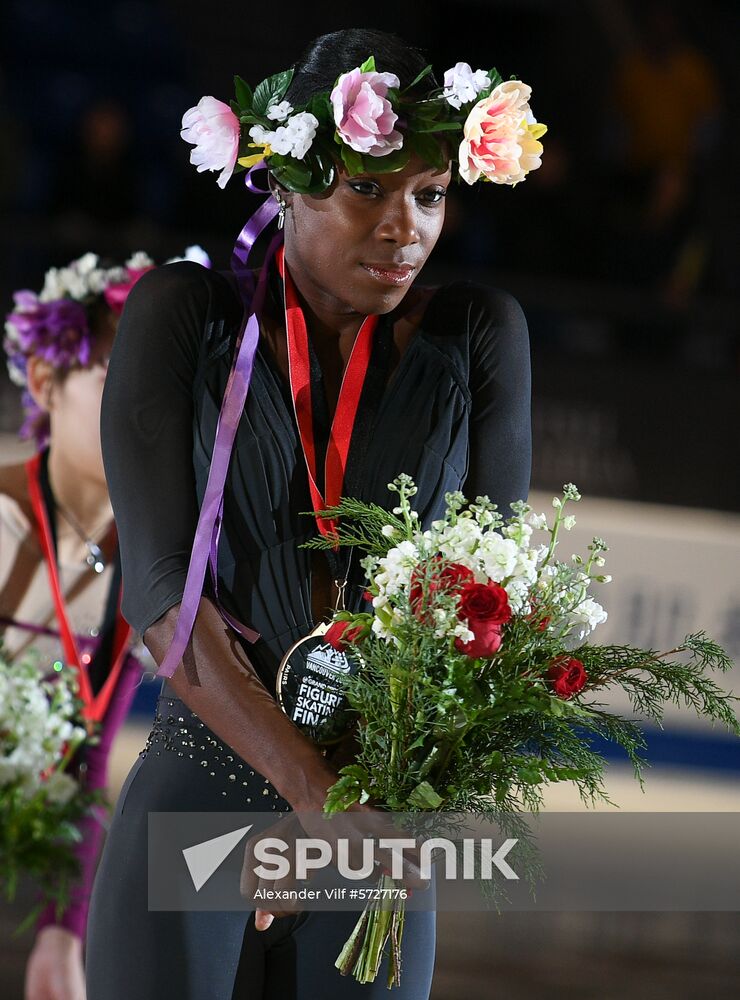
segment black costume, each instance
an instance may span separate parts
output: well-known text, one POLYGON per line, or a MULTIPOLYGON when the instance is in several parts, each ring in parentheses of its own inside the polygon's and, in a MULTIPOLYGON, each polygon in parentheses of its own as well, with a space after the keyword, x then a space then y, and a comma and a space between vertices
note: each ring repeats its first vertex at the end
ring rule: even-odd
MULTIPOLYGON (((172 913, 147 911, 147 811, 264 810, 266 801, 283 812, 291 807, 238 755, 228 769, 209 746, 213 767, 200 767, 203 753, 188 746, 213 736, 164 681, 154 729, 121 794, 94 888, 88 939, 88 989, 91 1000, 177 995, 203 999, 318 996, 337 998, 385 994, 385 962, 373 986, 361 986, 332 965, 358 914, 310 912, 276 920, 267 932, 255 932, 251 913, 172 913), (249 782, 229 781, 227 773, 237 766, 249 782)), ((103 454, 122 551, 125 617, 141 634, 181 599, 220 408, 243 308, 231 278, 184 261, 145 274, 129 297, 113 350, 102 403, 103 454)), ((386 484, 402 471, 411 475, 419 489, 412 502, 425 526, 445 513, 445 492, 460 489, 470 498, 486 493, 507 516, 509 502, 528 496, 531 457, 529 348, 526 323, 519 305, 509 294, 470 282, 454 282, 440 288, 428 302, 422 323, 390 375, 375 418, 355 495, 388 507, 395 501, 386 484)), ((262 635, 256 645, 245 644, 246 654, 271 691, 282 654, 312 628, 311 565, 325 554, 298 546, 317 532, 313 519, 298 513, 312 509, 307 477, 288 386, 265 341, 260 338, 249 393, 235 441, 224 497, 224 518, 218 557, 219 593, 227 610, 262 635)), ((400 1000, 424 1000, 429 994, 434 957, 434 914, 415 911, 407 914, 400 1000)), ((363 571, 354 560, 345 599, 349 611, 363 608, 363 571)))

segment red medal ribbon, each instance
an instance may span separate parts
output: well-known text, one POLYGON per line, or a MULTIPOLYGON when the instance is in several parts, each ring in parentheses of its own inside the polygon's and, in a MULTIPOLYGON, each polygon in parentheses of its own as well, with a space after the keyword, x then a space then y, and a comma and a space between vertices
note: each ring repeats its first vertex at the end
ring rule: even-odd
MULTIPOLYGON (((364 320, 355 340, 342 380, 336 409, 331 426, 325 459, 324 497, 316 484, 317 459, 315 447, 310 375, 310 362, 308 333, 304 315, 294 285, 284 261, 284 248, 280 247, 276 254, 277 265, 284 282, 285 294, 285 316, 291 393, 303 452, 305 457, 314 511, 337 505, 341 497, 350 444, 358 407, 372 352, 373 336, 379 317, 371 314, 364 320)), ((336 534, 336 518, 317 518, 319 530, 328 537, 336 534)))
POLYGON ((119 595, 112 653, 112 667, 97 697, 93 695, 86 664, 79 652, 75 636, 70 625, 60 581, 52 533, 39 479, 40 451, 25 463, 30 497, 36 523, 36 528, 46 565, 66 662, 75 669, 78 675, 79 695, 84 704, 83 713, 84 718, 97 722, 104 718, 125 659, 131 628, 120 613, 121 593, 119 595))

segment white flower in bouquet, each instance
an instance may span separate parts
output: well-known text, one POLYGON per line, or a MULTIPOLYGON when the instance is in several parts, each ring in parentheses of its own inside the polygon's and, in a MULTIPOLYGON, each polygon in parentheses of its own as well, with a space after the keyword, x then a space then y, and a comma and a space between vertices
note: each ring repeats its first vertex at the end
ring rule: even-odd
POLYGON ((86 736, 85 730, 74 722, 76 714, 74 691, 75 683, 70 674, 54 675, 52 680, 46 680, 38 662, 28 658, 20 663, 7 665, 0 654, 0 785, 17 784, 29 798, 42 786, 44 773, 60 764, 69 746, 79 744, 86 736))
POLYGON ((70 802, 78 790, 78 786, 74 778, 64 772, 54 771, 46 780, 44 786, 45 795, 49 802, 59 805, 65 805, 70 802))
POLYGON ((80 714, 80 703, 76 697, 77 683, 75 674, 58 661, 50 672, 29 654, 13 664, 6 661, 0 644, 0 829, 0 894, 10 902, 14 901, 17 886, 22 876, 31 879, 39 890, 38 901, 16 930, 17 935, 32 925, 38 914, 47 904, 53 903, 59 918, 68 905, 73 885, 79 875, 79 863, 74 849, 78 836, 77 824, 101 798, 101 792, 87 792, 65 770, 88 735, 80 714))
POLYGON ((590 598, 586 598, 571 612, 571 620, 574 626, 578 629, 577 637, 580 641, 588 635, 600 624, 607 620, 608 614, 599 603, 590 598))
POLYGON ((519 555, 519 548, 515 540, 501 537, 497 532, 489 531, 483 538, 480 549, 482 568, 487 577, 498 584, 514 573, 519 555))
POLYGON ((449 559, 463 564, 473 569, 478 567, 479 561, 476 554, 484 538, 480 525, 473 518, 462 518, 452 525, 444 522, 432 540, 434 548, 449 559))
POLYGON ((536 513, 532 511, 527 514, 527 522, 534 530, 547 530, 548 528, 547 516, 543 513, 536 513))
POLYGON ((389 550, 387 556, 378 560, 381 571, 375 575, 375 581, 381 589, 381 595, 386 597, 396 595, 409 586, 412 571, 418 563, 419 554, 417 546, 411 540, 405 540, 389 550))

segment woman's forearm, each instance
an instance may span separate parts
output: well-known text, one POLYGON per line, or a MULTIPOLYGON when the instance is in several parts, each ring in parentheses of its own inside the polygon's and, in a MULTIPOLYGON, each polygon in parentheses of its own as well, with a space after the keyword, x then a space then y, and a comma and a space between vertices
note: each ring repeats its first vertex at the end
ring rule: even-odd
MULTIPOLYGON (((227 626, 210 600, 202 597, 191 637, 184 658, 168 682, 176 694, 209 728, 257 771, 266 777, 280 794, 298 811, 322 810, 327 788, 337 779, 337 771, 325 759, 312 741, 301 733, 282 711, 276 701, 263 685, 234 632, 227 626)), ((179 611, 178 603, 146 630, 144 641, 157 663, 161 664, 173 637, 179 611)))

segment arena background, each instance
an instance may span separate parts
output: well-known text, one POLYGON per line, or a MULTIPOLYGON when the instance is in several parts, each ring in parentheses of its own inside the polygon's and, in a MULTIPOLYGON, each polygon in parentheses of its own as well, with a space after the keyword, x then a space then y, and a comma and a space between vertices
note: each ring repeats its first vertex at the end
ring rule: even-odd
MULTIPOLYGON (((227 267, 232 241, 256 203, 237 181, 224 191, 191 167, 179 131, 181 114, 205 93, 228 99, 234 72, 254 82, 292 62, 312 37, 344 26, 389 28, 424 48, 439 71, 459 60, 519 76, 533 86, 532 110, 548 126, 542 167, 517 189, 452 186, 445 232, 423 276, 427 284, 468 277, 507 289, 520 299, 529 323, 533 364, 534 459, 531 500, 543 509, 565 481, 575 481, 584 496, 570 541, 575 551, 598 532, 610 545, 607 570, 615 579, 602 593, 610 617, 598 636, 667 649, 687 632, 703 626, 740 661, 740 467, 737 444, 740 361, 736 171, 739 140, 730 115, 737 110, 737 5, 729 1, 694 4, 596 0, 343 5, 284 2, 274 6, 224 2, 115 0, 103 5, 87 0, 6 0, 0 10, 0 299, 7 311, 15 287, 40 288, 44 271, 90 249, 120 259, 141 248, 161 260, 196 242, 206 247, 217 267, 227 267)), ((440 915, 435 1000, 461 995, 511 1000, 549 998, 685 998, 738 995, 740 921, 736 913, 440 915)), ((609 793, 624 811, 740 811, 739 743, 671 709, 664 730, 650 729, 646 794, 642 794, 618 754, 609 768, 609 793)), ((110 789, 112 800, 145 739, 159 683, 144 682, 112 759, 110 789)), ((20 907, 0 910, 0 994, 21 998, 22 967, 31 938, 9 938, 20 907)), ((20 422, 19 393, 0 371, 0 463, 31 453, 14 438, 20 422)), ((550 809, 580 810, 578 799, 559 791, 547 797, 550 809)), ((738 667, 729 682, 740 693, 738 667)))

